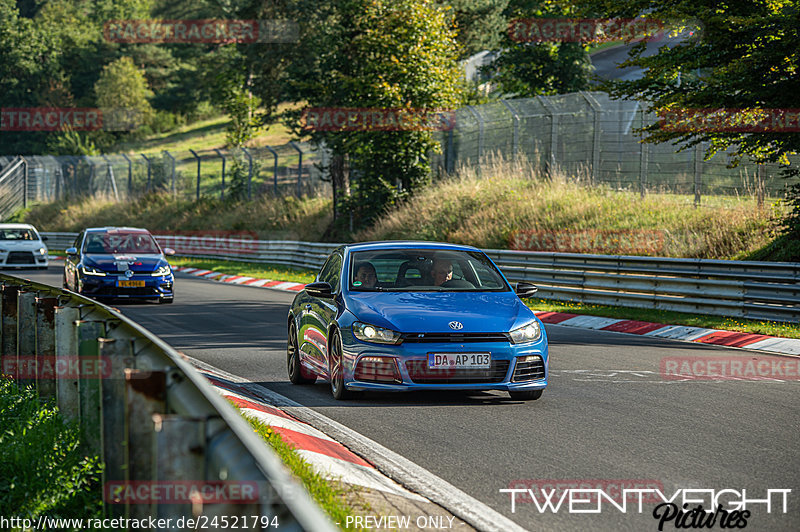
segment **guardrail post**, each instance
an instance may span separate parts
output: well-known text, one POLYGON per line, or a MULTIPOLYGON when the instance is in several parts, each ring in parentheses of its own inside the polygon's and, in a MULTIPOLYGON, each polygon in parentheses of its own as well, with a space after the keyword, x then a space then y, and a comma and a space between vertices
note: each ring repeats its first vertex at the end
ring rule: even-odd
MULTIPOLYGON (((134 365, 131 339, 101 338, 99 342, 99 352, 101 360, 110 365, 110 370, 102 386, 102 454, 104 466, 103 475, 103 485, 110 481, 129 481, 128 460, 128 442, 126 438, 126 392, 125 369, 134 365)), ((125 516, 126 505, 109 504, 104 500, 107 515, 118 517, 125 516)))
MULTIPOLYGON (((172 415, 153 414, 155 437, 155 459, 157 476, 154 480, 161 481, 206 481, 205 455, 207 426, 207 419, 172 415)), ((181 504, 168 504, 158 503, 157 518, 177 518, 192 514, 192 507, 191 503, 181 504)))
POLYGON ((37 368, 47 367, 48 371, 48 376, 37 372, 37 385, 38 395, 42 398, 56 398, 55 369, 55 309, 58 302, 58 297, 38 296, 36 300, 36 362, 37 368))
POLYGON ((17 308, 19 287, 15 285, 3 284, 0 288, 0 300, 2 305, 0 308, 0 318, 2 321, 0 328, 2 335, 0 339, 0 359, 2 362, 2 368, 11 367, 16 368, 18 364, 17 353, 17 326, 18 312, 17 308))
POLYGON ((267 150, 271 152, 274 158, 273 182, 274 190, 274 194, 277 198, 278 194, 278 155, 276 151, 270 146, 265 146, 267 150))
POLYGON ((38 369, 35 356, 36 330, 36 311, 35 302, 37 294, 32 291, 18 290, 16 330, 17 342, 16 348, 17 370, 24 377, 17 379, 21 385, 35 385, 38 369))
MULTIPOLYGON (((151 481, 157 479, 153 457, 153 451, 155 447, 155 435, 152 415, 157 413, 164 414, 166 409, 165 399, 166 395, 166 374, 162 371, 151 371, 132 369, 124 369, 126 394, 126 425, 128 429, 127 445, 128 459, 128 478, 118 480, 143 481, 151 481)), ((127 504, 127 514, 132 518, 141 518, 154 515, 153 506, 144 504, 127 504)))
MULTIPOLYGON (((76 359, 78 352, 78 340, 76 323, 80 316, 80 309, 73 307, 55 307, 55 361, 56 367, 69 367, 70 361, 76 359)), ((59 409, 67 420, 75 420, 79 418, 79 396, 77 376, 65 375, 56 375, 56 396, 59 409)))
POLYGON ((219 148, 215 148, 214 150, 222 159, 222 165, 221 180, 222 178, 221 187, 221 199, 224 200, 225 194, 225 177, 226 163, 226 159, 224 155, 219 148))
POLYGON ((102 380, 107 369, 100 360, 98 339, 104 336, 106 323, 102 321, 88 321, 82 320, 77 322, 78 348, 78 356, 73 367, 77 367, 79 375, 78 383, 80 406, 80 423, 82 434, 81 445, 88 452, 99 452, 102 448, 102 380))

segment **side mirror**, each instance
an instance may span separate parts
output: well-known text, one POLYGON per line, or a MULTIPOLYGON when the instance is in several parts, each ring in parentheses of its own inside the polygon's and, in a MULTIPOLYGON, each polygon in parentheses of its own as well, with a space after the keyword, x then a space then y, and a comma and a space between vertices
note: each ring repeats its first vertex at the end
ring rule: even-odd
POLYGON ((309 295, 313 297, 324 298, 333 298, 332 288, 329 283, 325 282, 315 282, 308 284, 304 288, 309 295))
POLYGON ((170 256, 175 255, 176 251, 174 249, 170 248, 164 248, 163 251, 165 256, 170 256))
POLYGON ((65 250, 67 255, 77 255, 78 253, 78 252, 77 248, 73 247, 71 247, 65 250))
POLYGON ((522 281, 517 283, 515 289, 515 293, 520 297, 524 297, 528 298, 533 296, 538 290, 538 287, 531 283, 522 281))

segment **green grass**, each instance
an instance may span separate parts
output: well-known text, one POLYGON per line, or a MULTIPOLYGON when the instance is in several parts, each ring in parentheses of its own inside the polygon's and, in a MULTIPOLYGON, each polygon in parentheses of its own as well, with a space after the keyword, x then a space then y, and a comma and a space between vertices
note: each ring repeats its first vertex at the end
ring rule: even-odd
POLYGON ((84 456, 79 449, 79 428, 74 424, 65 422, 52 402, 42 403, 33 387, 21 387, 7 377, 0 377, 0 516, 35 519, 41 516, 71 518, 102 518, 101 465, 97 456, 84 456))
POLYGON ((673 325, 681 325, 759 334, 789 338, 800 338, 800 328, 797 324, 729 317, 695 314, 690 314, 672 311, 609 306, 540 299, 526 299, 526 304, 535 311, 559 312, 600 316, 605 317, 635 320, 673 325))
POLYGON ((217 272, 281 281, 297 282, 306 284, 315 281, 316 271, 265 263, 243 262, 212 259, 204 259, 176 256, 169 259, 171 266, 186 266, 210 270, 217 272))
MULTIPOLYGON (((226 116, 222 115, 182 126, 172 131, 150 135, 144 139, 122 144, 117 148, 119 152, 154 154, 167 150, 171 152, 186 152, 190 149, 199 150, 219 148, 225 148, 226 128, 231 122, 226 116)), ((246 143, 246 147, 277 146, 288 143, 292 138, 286 126, 279 120, 267 127, 259 130, 255 138, 246 143)), ((281 112, 298 104, 282 104, 277 111, 281 112)))
MULTIPOLYGON (((264 441, 268 443, 292 473, 306 489, 314 500, 331 519, 335 523, 345 523, 348 516, 356 515, 344 501, 350 496, 349 490, 339 482, 329 480, 317 473, 296 451, 293 447, 283 441, 279 433, 275 432, 269 425, 257 419, 243 414, 243 416, 264 441)), ((360 528, 348 527, 347 530, 363 530, 360 528)))

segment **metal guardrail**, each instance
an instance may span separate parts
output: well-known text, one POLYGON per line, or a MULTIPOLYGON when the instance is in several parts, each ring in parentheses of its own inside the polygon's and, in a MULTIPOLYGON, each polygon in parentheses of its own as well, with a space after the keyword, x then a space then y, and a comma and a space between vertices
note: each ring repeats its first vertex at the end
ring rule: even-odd
POLYGON ((105 517, 173 519, 168 527, 159 526, 158 530, 183 530, 177 519, 204 517, 207 523, 236 521, 249 529, 284 530, 335 531, 334 527, 301 486, 295 483, 278 458, 239 414, 180 354, 158 337, 111 308, 71 292, 0 273, 0 360, 4 373, 16 375, 22 384, 35 385, 41 397, 55 398, 64 417, 78 421, 85 451, 100 455, 105 466, 103 473, 105 517), (147 504, 118 503, 108 486, 137 486, 154 484, 218 489, 220 485, 238 488, 242 497, 225 500, 195 500, 191 503, 168 503, 175 499, 149 500, 147 504))
MULTIPOLYGON (((538 284, 540 297, 549 299, 737 317, 793 322, 800 322, 800 263, 766 262, 600 255, 499 250, 485 250, 510 281, 528 281, 538 284)), ((157 239, 162 245, 174 248, 182 256, 272 263, 318 270, 331 250, 340 244, 313 243, 296 241, 268 241, 211 237, 207 238, 157 235, 157 239)), ((54 238, 48 244, 68 236, 64 233, 43 233, 54 238)))

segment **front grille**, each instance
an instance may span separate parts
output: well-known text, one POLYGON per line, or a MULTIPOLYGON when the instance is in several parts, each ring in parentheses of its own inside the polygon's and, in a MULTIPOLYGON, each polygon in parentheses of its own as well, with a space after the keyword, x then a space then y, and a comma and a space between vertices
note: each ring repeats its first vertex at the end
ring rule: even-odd
POLYGON ((6 264, 31 264, 36 262, 34 258, 34 254, 31 252, 15 251, 11 251, 8 255, 6 260, 6 264))
POLYGON ((402 342, 407 343, 460 343, 483 342, 509 342, 508 334, 502 333, 407 333, 402 335, 402 342))
POLYGON ((535 355, 535 360, 528 362, 524 362, 520 359, 518 359, 512 378, 512 382, 519 382, 542 379, 545 377, 545 371, 543 361, 541 357, 535 355))
POLYGON ((428 369, 426 360, 412 360, 406 362, 406 369, 412 381, 418 384, 462 384, 495 383, 502 382, 508 373, 509 361, 505 360, 493 360, 489 369, 428 369))
POLYGON ((119 296, 152 296, 159 295, 158 290, 154 287, 102 287, 93 293, 93 295, 114 297, 119 296))

